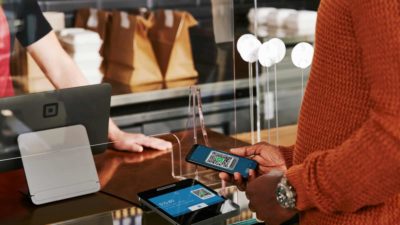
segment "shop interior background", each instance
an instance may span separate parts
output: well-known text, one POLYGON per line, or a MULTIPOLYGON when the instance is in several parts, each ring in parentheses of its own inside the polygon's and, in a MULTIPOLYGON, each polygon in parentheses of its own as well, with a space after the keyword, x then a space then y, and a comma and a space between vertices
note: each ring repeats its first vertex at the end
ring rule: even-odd
MULTIPOLYGON (((118 125, 127 131, 144 133, 149 135, 168 132, 172 132, 186 129, 188 117, 188 102, 189 86, 196 83, 201 88, 204 114, 207 127, 216 131, 229 135, 250 131, 249 106, 248 65, 241 60, 234 46, 239 36, 248 32, 251 25, 248 19, 249 10, 254 6, 254 1, 248 0, 233 0, 233 6, 234 20, 230 22, 234 30, 233 41, 216 44, 213 29, 212 0, 106 0, 99 1, 89 0, 40 0, 39 4, 44 12, 55 11, 65 13, 65 27, 74 27, 77 10, 85 8, 94 8, 112 11, 117 10, 132 12, 144 7, 150 10, 169 9, 187 11, 198 21, 198 25, 190 29, 190 39, 195 67, 199 74, 197 78, 188 82, 166 83, 137 88, 112 82, 114 92, 112 98, 111 115, 118 125), (237 109, 237 128, 234 124, 234 100, 235 96, 237 109), (234 95, 234 74, 236 74, 236 89, 234 95)), ((304 40, 300 37, 289 40, 287 44, 288 51, 284 61, 277 66, 279 87, 278 91, 279 115, 279 126, 296 124, 300 103, 301 81, 299 69, 295 68, 290 61, 290 50, 297 42, 310 40, 304 40)), ((300 0, 282 0, 276 1, 258 0, 258 7, 290 8, 300 10, 316 10, 320 1, 300 0)), ((14 71, 15 83, 17 93, 21 94, 52 89, 47 82, 46 86, 32 78, 32 74, 22 74, 14 71)), ((265 115, 264 100, 260 109, 263 116, 262 125, 264 129, 268 120, 265 115)), ((268 40, 274 36, 258 37, 262 40, 268 40)), ((29 64, 23 73, 29 73, 29 64)), ((275 126, 273 117, 268 119, 275 126)), ((266 72, 260 68, 261 75, 266 72)), ((273 88, 273 79, 271 83, 273 88)))

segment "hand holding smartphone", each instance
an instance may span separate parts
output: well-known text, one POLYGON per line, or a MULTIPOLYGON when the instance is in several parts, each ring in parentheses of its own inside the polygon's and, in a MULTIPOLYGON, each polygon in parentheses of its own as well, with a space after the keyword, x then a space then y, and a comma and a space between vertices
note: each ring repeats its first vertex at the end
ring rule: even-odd
POLYGON ((210 148, 206 146, 196 144, 192 148, 186 157, 186 161, 191 163, 222 172, 225 172, 232 175, 236 172, 240 173, 243 178, 248 178, 250 169, 256 170, 258 164, 256 161, 229 153, 222 151, 210 148))

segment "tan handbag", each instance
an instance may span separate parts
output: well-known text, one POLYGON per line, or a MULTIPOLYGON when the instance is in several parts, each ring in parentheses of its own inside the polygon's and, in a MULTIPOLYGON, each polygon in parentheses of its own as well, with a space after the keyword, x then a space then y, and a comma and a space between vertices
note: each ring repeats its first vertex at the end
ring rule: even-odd
POLYGON ((130 15, 125 12, 120 12, 114 11, 112 14, 112 21, 108 35, 107 42, 108 47, 107 54, 107 68, 106 77, 124 84, 133 85, 140 85, 154 83, 162 81, 162 75, 160 70, 150 41, 148 38, 148 31, 152 25, 152 13, 147 19, 142 16, 134 15, 130 15))
POLYGON ((189 33, 189 28, 197 25, 197 22, 192 15, 186 12, 167 10, 160 10, 155 12, 153 19, 155 25, 150 29, 149 36, 152 43, 157 59, 159 65, 165 80, 170 81, 184 79, 193 78, 198 76, 198 72, 195 70, 189 33))

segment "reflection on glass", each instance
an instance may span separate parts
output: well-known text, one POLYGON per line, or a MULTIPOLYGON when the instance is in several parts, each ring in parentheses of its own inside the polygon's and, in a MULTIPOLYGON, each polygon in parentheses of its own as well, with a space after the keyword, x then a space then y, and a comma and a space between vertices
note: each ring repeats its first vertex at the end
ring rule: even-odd
MULTIPOLYGON (((109 82, 113 88, 111 115, 125 129, 150 135, 155 133, 176 131, 186 129, 179 121, 188 115, 180 109, 188 104, 181 99, 187 96, 186 89, 192 85, 199 85, 207 98, 204 103, 205 119, 215 121, 212 125, 225 134, 236 134, 235 89, 235 75, 233 58, 234 26, 234 6, 232 0, 214 1, 200 1, 195 0, 182 2, 154 1, 141 1, 129 3, 98 1, 92 4, 77 2, 68 6, 60 2, 39 2, 45 17, 57 35, 58 40, 64 50, 79 68, 89 83, 109 82), (224 109, 216 106, 221 104, 230 105, 224 109), (152 125, 153 120, 161 123, 152 125)), ((43 72, 34 59, 24 48, 25 43, 20 43, 12 38, 12 47, 13 51, 11 63, 13 85, 16 94, 30 93, 54 89, 55 80, 49 81, 47 71, 43 72)), ((20 20, 19 28, 26 27, 28 36, 32 39, 42 19, 35 12, 29 15, 30 21, 20 20)), ((248 124, 239 129, 246 131, 248 124)), ((8 13, 7 18, 10 22, 12 16, 8 13)), ((243 82, 240 86, 247 86, 243 82)), ((22 17, 20 14, 13 17, 22 17)))
POLYGON ((109 85, 100 85, 96 86, 88 86, 68 89, 64 89, 59 91, 38 93, 29 95, 11 97, 7 98, 0 98, 0 172, 16 169, 22 167, 20 157, 17 141, 19 135, 26 133, 76 125, 83 125, 87 133, 93 153, 98 153, 105 150, 107 141, 110 94, 111 91, 109 85))
POLYGON ((140 164, 141 163, 158 158, 158 157, 167 154, 171 153, 168 151, 164 151, 148 150, 141 153, 135 154, 136 153, 131 153, 112 151, 107 151, 103 154, 96 157, 96 162, 98 169, 98 173, 100 181, 101 188, 105 188, 112 178, 115 177, 115 174, 120 167, 124 165, 140 164))

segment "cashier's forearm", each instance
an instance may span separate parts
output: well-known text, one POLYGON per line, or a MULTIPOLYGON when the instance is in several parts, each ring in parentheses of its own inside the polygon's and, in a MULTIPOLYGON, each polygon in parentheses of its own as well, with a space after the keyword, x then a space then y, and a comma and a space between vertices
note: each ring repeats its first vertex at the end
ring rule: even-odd
MULTIPOLYGON (((54 32, 51 32, 45 36, 41 39, 33 44, 27 47, 28 52, 30 53, 40 67, 51 82, 57 89, 81 86, 87 85, 89 84, 82 73, 79 68, 76 64, 71 58, 63 49, 55 35, 54 32)), ((122 131, 118 128, 110 118, 109 123, 109 132, 108 136, 112 141, 122 131)))
POLYGON ((36 62, 51 82, 57 89, 61 88, 65 88, 88 85, 88 82, 76 64, 71 58, 64 50, 60 44, 54 32, 51 32, 38 41, 27 47, 28 52, 30 53, 36 62))

